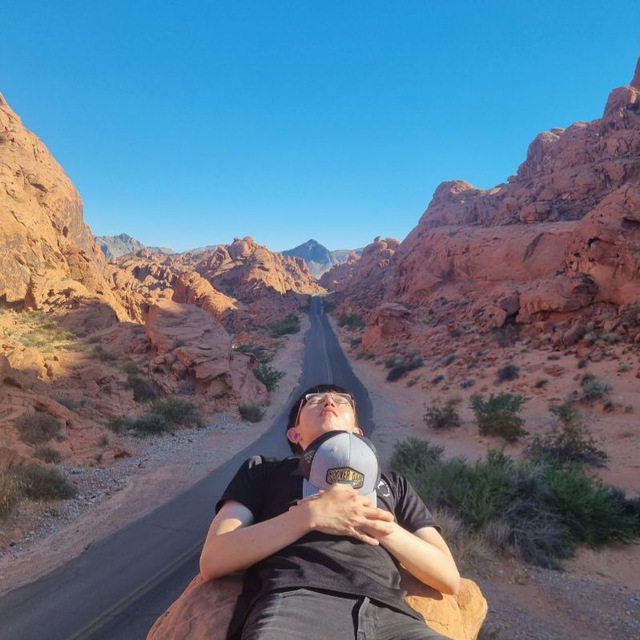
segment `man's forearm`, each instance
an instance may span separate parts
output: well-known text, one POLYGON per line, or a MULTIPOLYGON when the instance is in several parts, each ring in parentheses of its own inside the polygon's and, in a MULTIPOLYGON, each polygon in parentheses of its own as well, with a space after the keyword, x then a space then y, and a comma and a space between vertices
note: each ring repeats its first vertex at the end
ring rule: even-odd
POLYGON ((205 580, 214 579, 243 570, 285 547, 306 534, 310 529, 308 519, 301 509, 292 509, 287 512, 269 520, 247 526, 232 525, 226 530, 222 529, 210 530, 200 558, 200 573, 205 580))
MULTIPOLYGON (((431 542, 407 531, 395 522, 392 534, 378 538, 381 545, 399 561, 408 571, 422 582, 446 594, 454 594, 458 592, 460 576, 455 563, 443 540, 442 548, 431 542)), ((442 540, 437 532, 433 529, 434 537, 438 538, 438 544, 442 540)))

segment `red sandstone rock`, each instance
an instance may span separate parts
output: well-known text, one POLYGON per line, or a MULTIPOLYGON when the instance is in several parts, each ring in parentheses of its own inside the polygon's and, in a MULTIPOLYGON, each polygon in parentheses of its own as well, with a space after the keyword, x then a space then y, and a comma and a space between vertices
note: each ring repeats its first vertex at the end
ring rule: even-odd
MULTIPOLYGON (((147 635, 147 640, 223 640, 238 596, 241 590, 241 577, 236 575, 205 583, 198 574, 182 594, 156 622, 147 635)), ((428 624, 437 631, 455 640, 476 640, 488 610, 488 606, 477 585, 469 579, 462 579, 460 592, 456 597, 444 595, 420 583, 406 574, 403 580, 404 587, 408 592, 407 603, 420 613, 428 624)))

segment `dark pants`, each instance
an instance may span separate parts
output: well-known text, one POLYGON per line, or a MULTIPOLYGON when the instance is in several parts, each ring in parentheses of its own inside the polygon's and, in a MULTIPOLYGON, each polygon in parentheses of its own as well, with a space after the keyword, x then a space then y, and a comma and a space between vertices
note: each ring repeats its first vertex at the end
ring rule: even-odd
POLYGON ((408 615, 359 596, 342 596, 305 589, 297 589, 269 594, 257 601, 249 612, 241 636, 242 640, 430 640, 446 638, 431 629, 421 620, 415 619, 408 615))

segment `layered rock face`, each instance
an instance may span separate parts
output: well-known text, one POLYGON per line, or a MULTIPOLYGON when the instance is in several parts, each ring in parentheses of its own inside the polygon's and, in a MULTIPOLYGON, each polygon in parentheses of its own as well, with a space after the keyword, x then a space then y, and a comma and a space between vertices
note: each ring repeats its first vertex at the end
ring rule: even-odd
MULTIPOLYGON (((147 640, 224 640, 226 633, 237 598, 241 590, 241 577, 234 576, 207 582, 197 575, 178 599, 156 622, 147 635, 147 640)), ((476 640, 488 610, 487 602, 474 582, 462 579, 460 593, 456 596, 444 595, 420 583, 406 573, 403 579, 403 586, 407 591, 407 603, 422 615, 426 622, 435 630, 454 640, 476 640)))
POLYGON ((92 234, 83 221, 83 211, 81 199, 74 187, 43 143, 22 125, 20 118, 11 110, 2 96, 0 96, 0 264, 0 295, 8 302, 24 300, 33 277, 56 271, 62 276, 77 281, 93 291, 105 288, 104 274, 105 260, 94 243, 92 234))
MULTIPOLYGON (((601 119, 539 134, 529 147, 526 160, 508 182, 489 190, 476 189, 463 181, 441 183, 418 225, 393 253, 378 288, 365 278, 371 268, 363 260, 342 277, 323 281, 341 293, 345 310, 355 301, 368 318, 370 324, 363 338, 363 347, 374 350, 385 335, 398 337, 400 327, 409 341, 420 324, 437 322, 437 300, 444 299, 458 303, 454 320, 471 322, 478 329, 494 329, 514 321, 530 332, 547 331, 554 322, 566 329, 580 316, 608 317, 637 303, 640 293, 640 82, 639 65, 631 85, 612 91, 601 119)), ((633 341, 638 332, 631 326, 624 335, 633 341)))

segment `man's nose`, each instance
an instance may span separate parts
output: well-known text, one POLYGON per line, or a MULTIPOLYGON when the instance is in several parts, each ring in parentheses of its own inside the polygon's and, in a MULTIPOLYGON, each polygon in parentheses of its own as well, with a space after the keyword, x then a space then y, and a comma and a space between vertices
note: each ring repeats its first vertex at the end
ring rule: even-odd
POLYGON ((330 394, 325 394, 324 401, 325 406, 326 404, 330 403, 335 406, 335 401, 332 395, 330 394))

